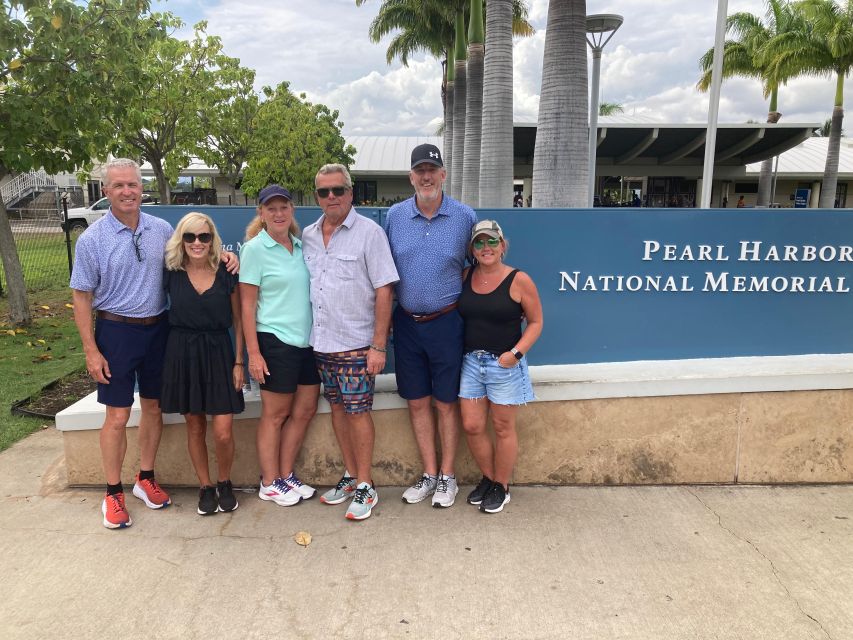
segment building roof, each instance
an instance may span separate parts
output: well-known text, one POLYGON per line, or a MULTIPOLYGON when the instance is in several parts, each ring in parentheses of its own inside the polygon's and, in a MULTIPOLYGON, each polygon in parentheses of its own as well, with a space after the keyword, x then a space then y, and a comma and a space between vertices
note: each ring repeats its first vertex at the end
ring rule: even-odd
MULTIPOLYGON (((803 180, 814 179, 821 179, 824 173, 829 138, 823 137, 810 137, 797 146, 779 155, 777 176, 785 178, 789 177, 803 180)), ((839 164, 838 173, 840 179, 853 179, 853 138, 842 138, 839 151, 839 164)), ((747 165, 746 170, 746 176, 755 177, 760 173, 762 163, 758 162, 747 165)))
POLYGON ((407 175, 410 169, 412 149, 421 144, 428 143, 436 146, 443 151, 443 138, 435 136, 416 137, 412 136, 347 136, 346 141, 357 149, 354 163, 351 169, 352 173, 360 175, 407 175))

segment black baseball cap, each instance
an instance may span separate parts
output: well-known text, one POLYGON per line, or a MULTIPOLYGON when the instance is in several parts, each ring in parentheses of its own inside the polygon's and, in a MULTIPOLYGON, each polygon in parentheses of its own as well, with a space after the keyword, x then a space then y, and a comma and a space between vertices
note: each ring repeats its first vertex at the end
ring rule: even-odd
POLYGON ((443 163, 440 150, 435 145, 429 144, 421 144, 413 149, 411 157, 411 168, 413 169, 418 165, 424 163, 432 164, 439 167, 443 167, 443 163))

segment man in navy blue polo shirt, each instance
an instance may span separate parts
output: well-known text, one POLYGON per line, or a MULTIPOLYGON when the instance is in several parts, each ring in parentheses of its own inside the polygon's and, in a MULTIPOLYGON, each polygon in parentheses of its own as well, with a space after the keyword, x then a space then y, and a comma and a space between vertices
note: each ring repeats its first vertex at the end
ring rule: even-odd
POLYGON ((470 234, 477 220, 474 210, 441 192, 446 175, 439 149, 432 144, 421 144, 412 151, 410 181, 415 190, 413 197, 391 207, 387 214, 385 228, 400 280, 396 287, 398 305, 393 314, 395 368, 399 396, 407 400, 412 426, 424 467, 422 477, 402 495, 405 502, 418 503, 431 495, 434 507, 451 507, 458 491, 454 469, 459 430, 458 395, 463 346, 463 322, 456 309, 470 234), (441 463, 439 467, 435 443, 436 421, 431 405, 434 400, 437 412, 437 425, 441 449, 441 463))

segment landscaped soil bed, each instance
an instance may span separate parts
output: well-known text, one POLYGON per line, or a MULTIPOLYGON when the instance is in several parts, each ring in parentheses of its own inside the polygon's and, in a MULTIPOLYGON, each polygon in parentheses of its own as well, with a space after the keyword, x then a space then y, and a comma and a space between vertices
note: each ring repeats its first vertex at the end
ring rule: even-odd
POLYGON ((69 375, 45 387, 36 397, 26 399, 12 406, 12 412, 19 415, 27 415, 44 418, 54 418, 57 413, 95 390, 97 385, 89 375, 87 371, 83 370, 69 375))

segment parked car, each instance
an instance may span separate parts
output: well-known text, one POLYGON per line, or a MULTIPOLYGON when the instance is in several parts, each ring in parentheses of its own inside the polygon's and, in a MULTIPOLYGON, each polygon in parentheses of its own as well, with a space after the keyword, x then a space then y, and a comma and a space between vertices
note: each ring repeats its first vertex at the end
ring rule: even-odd
MULTIPOLYGON (((87 207, 82 207, 72 208, 68 210, 68 226, 71 233, 79 233, 86 229, 90 224, 104 215, 110 207, 110 203, 107 197, 104 197, 87 207)), ((142 199, 142 204, 157 204, 157 201, 147 194, 143 194, 142 199)), ((62 230, 65 231, 65 222, 60 222, 62 230)))

